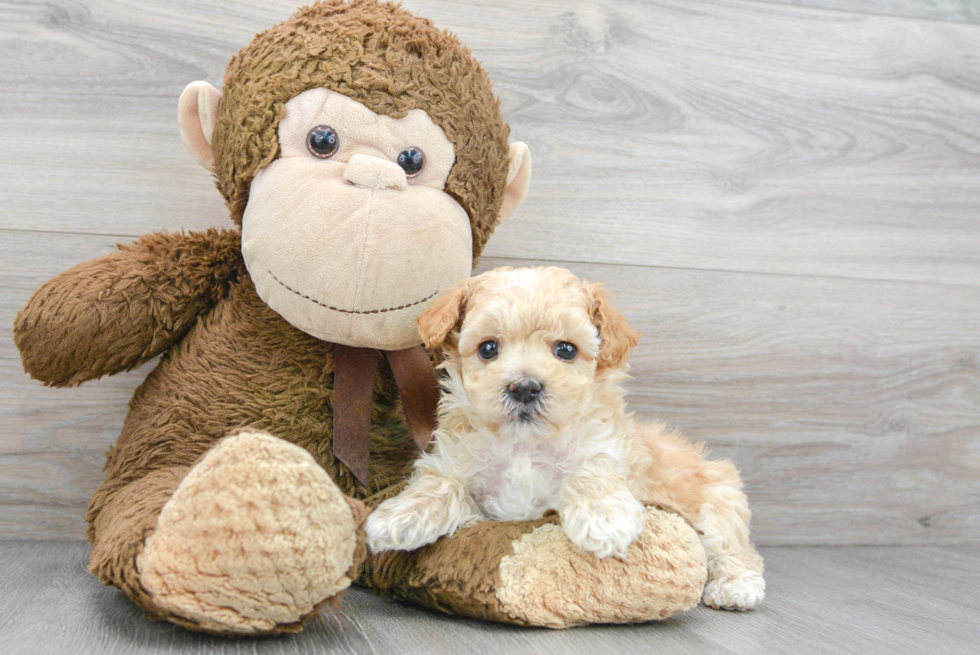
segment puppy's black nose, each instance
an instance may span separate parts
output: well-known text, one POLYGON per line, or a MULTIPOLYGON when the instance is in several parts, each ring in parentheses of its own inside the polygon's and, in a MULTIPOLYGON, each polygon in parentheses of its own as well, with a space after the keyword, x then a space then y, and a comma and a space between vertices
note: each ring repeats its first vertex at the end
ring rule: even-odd
POLYGON ((532 379, 527 379, 509 383, 507 390, 507 394, 514 400, 523 403, 530 403, 537 399, 543 388, 541 383, 532 379))

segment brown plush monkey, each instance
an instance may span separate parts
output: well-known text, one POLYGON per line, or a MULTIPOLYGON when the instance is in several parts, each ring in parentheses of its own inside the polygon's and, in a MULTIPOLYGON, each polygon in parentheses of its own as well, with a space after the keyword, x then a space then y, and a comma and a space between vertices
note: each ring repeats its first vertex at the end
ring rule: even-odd
POLYGON ((420 364, 415 320, 439 288, 468 275, 493 228, 520 205, 529 183, 530 159, 524 144, 511 144, 487 75, 457 39, 395 5, 366 0, 328 1, 308 8, 258 36, 231 61, 222 92, 201 81, 190 85, 179 100, 183 140, 198 160, 212 170, 238 229, 153 234, 59 275, 42 287, 16 319, 15 336, 26 370, 46 384, 65 387, 135 367, 161 353, 163 358, 136 393, 119 440, 107 456, 106 475, 89 508, 92 573, 123 590, 152 616, 196 629, 231 635, 296 631, 326 603, 338 603, 353 580, 386 594, 458 614, 516 623, 557 627, 592 622, 630 622, 666 617, 697 603, 705 577, 704 555, 694 530, 674 514, 651 508, 646 532, 625 560, 600 560, 574 550, 552 517, 525 523, 483 523, 419 551, 366 555, 362 526, 367 510, 397 490, 418 451, 412 430, 425 418, 425 399, 408 401, 432 366, 420 364), (333 443, 341 430, 353 438, 347 451, 333 443))

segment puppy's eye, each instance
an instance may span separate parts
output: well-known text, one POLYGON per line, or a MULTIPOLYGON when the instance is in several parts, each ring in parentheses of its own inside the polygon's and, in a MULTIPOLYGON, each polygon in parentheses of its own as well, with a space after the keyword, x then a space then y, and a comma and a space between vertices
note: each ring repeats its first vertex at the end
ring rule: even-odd
POLYGON ((490 361, 497 357, 499 350, 498 342, 492 340, 488 340, 480 344, 478 348, 478 353, 480 358, 485 361, 490 361))
POLYGON ((420 148, 413 146, 406 149, 399 154, 397 158, 397 163, 405 172, 407 177, 415 177, 420 173, 424 165, 424 153, 420 148))
POLYGON ((562 341, 555 345, 554 349, 554 353, 556 357, 564 361, 571 361, 575 359, 577 355, 577 348, 573 343, 562 341))
POLYGON ((307 136, 307 147, 310 153, 318 158, 325 159, 329 158, 335 154, 339 148, 339 135, 333 128, 325 125, 320 125, 312 129, 307 136))

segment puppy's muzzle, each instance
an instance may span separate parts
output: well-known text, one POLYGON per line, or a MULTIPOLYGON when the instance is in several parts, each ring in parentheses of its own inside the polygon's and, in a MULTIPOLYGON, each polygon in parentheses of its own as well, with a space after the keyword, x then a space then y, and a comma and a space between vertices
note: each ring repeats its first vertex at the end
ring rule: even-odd
POLYGON ((543 385, 536 380, 529 379, 512 382, 508 385, 506 393, 513 401, 525 404, 530 404, 538 401, 543 390, 543 385))
POLYGON ((543 385, 540 381, 532 379, 522 379, 510 383, 507 388, 505 393, 511 401, 520 405, 527 406, 533 405, 537 403, 542 399, 543 391, 543 385))

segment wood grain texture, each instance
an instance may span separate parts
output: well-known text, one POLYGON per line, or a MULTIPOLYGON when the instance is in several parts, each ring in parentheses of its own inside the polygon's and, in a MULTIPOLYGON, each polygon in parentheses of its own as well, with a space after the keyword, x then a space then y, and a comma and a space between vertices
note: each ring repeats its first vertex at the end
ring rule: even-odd
MULTIPOLYGON (((742 469, 754 508, 756 540, 764 544, 812 544, 953 543, 980 538, 980 374, 976 365, 980 342, 980 288, 587 264, 569 265, 580 276, 603 281, 616 292, 617 304, 646 335, 633 360, 631 407, 643 417, 666 420, 711 445, 717 456, 732 458, 742 469)), ((119 433, 129 397, 149 368, 67 390, 46 389, 25 376, 7 328, 0 345, 0 406, 9 429, 0 458, 1 505, 17 512, 0 525, 0 536, 78 537, 85 504, 100 482, 102 455, 119 433), (33 507, 48 513, 32 527, 20 518, 33 507)), ((7 325, 35 287, 66 266, 110 251, 112 239, 99 236, 12 232, 0 244, 0 257, 19 273, 0 273, 0 325, 7 325)), ((485 258, 478 270, 536 262, 485 258)))
POLYGON ((85 571, 89 547, 83 544, 42 542, 0 542, 0 632, 6 653, 38 655, 66 653, 108 655, 154 653, 326 653, 430 655, 438 653, 521 653, 532 655, 614 652, 629 655, 711 652, 725 655, 747 653, 975 653, 980 631, 975 619, 980 607, 974 590, 980 582, 980 557, 975 548, 953 547, 836 548, 765 548, 769 584, 767 601, 757 610, 743 615, 700 608, 660 623, 631 626, 600 626, 561 631, 527 629, 451 617, 383 599, 357 587, 349 592, 339 613, 309 624, 305 633, 270 639, 225 639, 188 632, 172 625, 149 620, 117 590, 103 586, 85 571))
MULTIPOLYGON (((409 5, 460 34, 491 70, 516 138, 526 140, 535 155, 535 179, 527 205, 492 241, 488 254, 559 260, 976 284, 980 277, 976 178, 980 161, 980 26, 914 20, 737 0, 687 0, 579 2, 518 0, 481 4, 479 11, 449 0, 410 1, 409 5)), ((289 14, 292 2, 201 3, 152 1, 58 0, 3 5, 0 83, 0 170, 6 183, 4 227, 137 235, 161 225, 222 226, 228 219, 206 176, 182 150, 174 119, 177 95, 185 83, 202 77, 218 84, 228 58, 256 31, 289 14)))
POLYGON ((759 0, 766 2, 840 11, 941 21, 980 24, 980 6, 973 0, 759 0))
MULTIPOLYGON (((609 285, 646 339, 635 356, 631 403, 641 417, 666 419, 738 463, 749 485, 757 541, 766 544, 958 543, 980 541, 980 168, 980 26, 926 20, 897 0, 862 0, 860 11, 834 11, 834 0, 765 3, 746 0, 606 1, 502 0, 473 7, 448 0, 408 2, 408 6, 459 33, 492 72, 515 137, 531 143, 535 170, 529 202, 493 238, 480 270, 500 264, 556 262, 609 285)), ((255 33, 292 13, 294 0, 198 3, 187 1, 55 0, 48 2, 0 2, 0 427, 0 537, 82 539, 84 507, 100 481, 104 453, 119 433, 130 395, 152 366, 69 390, 46 389, 23 374, 9 326, 32 291, 66 267, 110 251, 114 243, 152 230, 228 226, 227 212, 207 175, 182 148, 175 120, 176 99, 186 82, 203 78, 219 84, 227 59, 255 33)), ((922 3, 941 12, 956 2, 922 3)))

